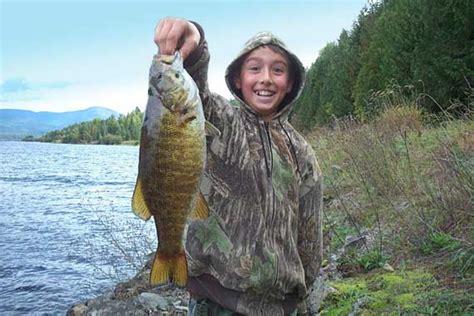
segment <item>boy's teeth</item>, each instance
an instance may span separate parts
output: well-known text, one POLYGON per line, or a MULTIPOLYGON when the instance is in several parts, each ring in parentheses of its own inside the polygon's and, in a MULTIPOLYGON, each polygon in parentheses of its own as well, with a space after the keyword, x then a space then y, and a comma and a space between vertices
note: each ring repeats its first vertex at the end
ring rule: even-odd
POLYGON ((257 95, 262 96, 269 96, 273 95, 273 92, 269 91, 257 91, 257 95))

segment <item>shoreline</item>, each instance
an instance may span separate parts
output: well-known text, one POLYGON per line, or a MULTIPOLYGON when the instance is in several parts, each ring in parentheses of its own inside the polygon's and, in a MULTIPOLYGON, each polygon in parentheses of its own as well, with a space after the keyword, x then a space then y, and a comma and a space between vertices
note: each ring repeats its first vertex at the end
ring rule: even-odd
POLYGON ((105 145, 132 146, 139 146, 139 140, 126 141, 122 141, 122 142, 117 144, 113 143, 101 143, 96 141, 92 142, 84 143, 78 143, 58 142, 50 142, 35 140, 21 140, 23 139, 17 140, 1 140, 0 138, 0 142, 16 142, 33 143, 37 143, 58 144, 79 145, 105 145))
POLYGON ((189 294, 185 289, 170 285, 165 285, 152 287, 149 283, 149 279, 153 257, 145 265, 135 276, 128 280, 117 284, 111 289, 100 295, 82 302, 75 303, 67 310, 66 315, 71 316, 96 315, 116 315, 120 314, 141 315, 188 315, 188 310, 189 294))

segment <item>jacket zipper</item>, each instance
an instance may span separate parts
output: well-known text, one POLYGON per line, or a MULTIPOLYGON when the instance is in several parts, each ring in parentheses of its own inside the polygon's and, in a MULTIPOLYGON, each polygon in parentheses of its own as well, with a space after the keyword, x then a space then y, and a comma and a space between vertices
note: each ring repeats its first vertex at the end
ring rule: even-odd
POLYGON ((268 126, 266 122, 263 123, 263 128, 260 119, 258 119, 259 127, 258 131, 259 129, 260 138, 262 143, 264 156, 265 164, 267 172, 267 180, 270 180, 272 175, 272 164, 273 162, 271 161, 272 157, 271 142, 270 136, 268 130, 268 126), (267 134, 264 137, 263 133, 267 134))
MULTIPOLYGON (((268 145, 270 156, 269 154, 270 165, 268 168, 268 176, 269 184, 271 188, 270 192, 271 196, 271 202, 270 206, 271 210, 271 225, 267 229, 271 230, 273 236, 274 226, 273 224, 275 220, 276 206, 276 196, 273 185, 273 155, 271 135, 269 129, 269 122, 264 122, 265 133, 267 137, 268 145)), ((273 284, 275 288, 278 281, 278 277, 279 271, 278 272, 279 265, 278 260, 278 256, 276 257, 275 274, 275 278, 273 284)))
POLYGON ((272 178, 273 166, 273 158, 272 143, 269 128, 269 124, 268 122, 264 122, 264 125, 268 143, 269 153, 269 168, 268 166, 269 175, 268 173, 269 178, 272 178))

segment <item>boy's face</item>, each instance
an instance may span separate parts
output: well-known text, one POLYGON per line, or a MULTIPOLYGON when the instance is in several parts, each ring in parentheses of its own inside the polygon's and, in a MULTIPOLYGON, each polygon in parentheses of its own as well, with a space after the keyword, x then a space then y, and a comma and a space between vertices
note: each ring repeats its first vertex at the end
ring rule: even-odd
POLYGON ((236 87, 241 90, 244 101, 265 118, 269 118, 277 111, 278 107, 287 93, 291 91, 292 83, 289 79, 289 63, 287 57, 275 52, 271 48, 263 46, 251 51, 242 63, 240 75, 235 81, 236 87))

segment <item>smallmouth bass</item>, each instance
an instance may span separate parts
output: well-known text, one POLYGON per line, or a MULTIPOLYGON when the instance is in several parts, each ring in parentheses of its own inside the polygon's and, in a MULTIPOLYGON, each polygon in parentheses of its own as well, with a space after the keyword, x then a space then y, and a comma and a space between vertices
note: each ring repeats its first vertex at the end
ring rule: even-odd
POLYGON ((150 68, 148 98, 141 134, 139 157, 138 176, 132 199, 132 208, 136 215, 147 221, 153 215, 158 235, 158 248, 155 255, 150 277, 150 284, 155 285, 171 282, 179 286, 185 286, 187 282, 187 265, 183 242, 183 234, 188 217, 206 218, 208 214, 207 206, 200 192, 199 187, 204 170, 206 158, 205 121, 198 89, 190 75, 184 70, 182 57, 178 53, 174 56, 155 55, 150 68))

